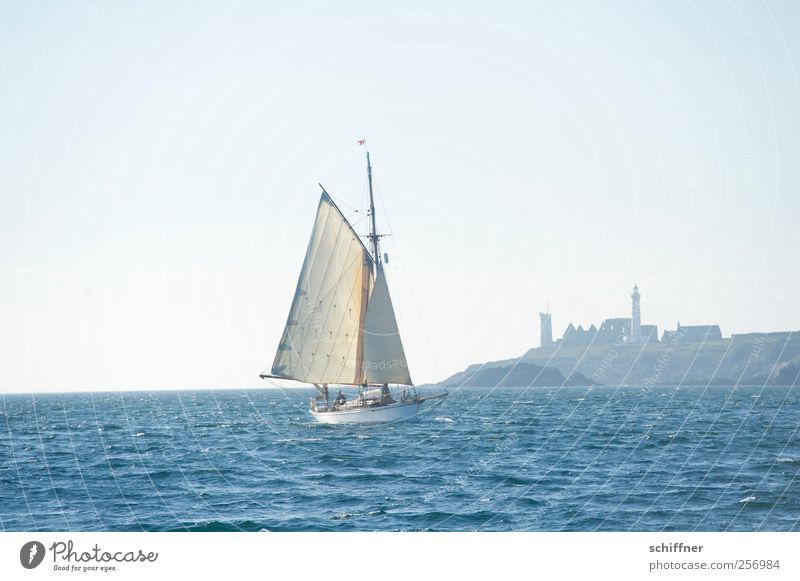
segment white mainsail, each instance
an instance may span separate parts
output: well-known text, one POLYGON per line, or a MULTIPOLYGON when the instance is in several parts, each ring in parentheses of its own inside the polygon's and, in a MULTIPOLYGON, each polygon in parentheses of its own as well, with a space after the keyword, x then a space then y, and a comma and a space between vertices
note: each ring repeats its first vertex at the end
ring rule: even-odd
POLYGON ((327 383, 360 384, 363 380, 363 328, 372 276, 370 268, 371 258, 358 236, 328 195, 322 193, 314 226, 285 329, 272 368, 272 373, 277 376, 309 383, 327 383))
POLYGON ((378 264, 376 279, 368 303, 364 328, 364 363, 365 379, 370 383, 392 383, 410 385, 412 384, 385 275, 382 267, 378 264))
POLYGON ((412 385, 385 276, 380 265, 376 265, 359 237, 327 193, 323 192, 318 208, 316 219, 288 318, 272 368, 273 376, 317 384, 333 384, 392 383, 412 385))

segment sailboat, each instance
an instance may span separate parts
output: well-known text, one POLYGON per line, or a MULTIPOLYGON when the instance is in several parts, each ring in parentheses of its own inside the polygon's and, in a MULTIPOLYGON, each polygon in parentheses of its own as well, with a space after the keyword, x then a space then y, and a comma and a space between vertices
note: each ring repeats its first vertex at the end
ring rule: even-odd
POLYGON ((309 412, 316 421, 329 424, 351 424, 395 422, 417 418, 424 401, 447 397, 447 392, 424 396, 418 394, 412 382, 387 283, 384 262, 388 262, 388 255, 380 256, 380 236, 377 232, 370 155, 367 150, 367 172, 369 188, 369 250, 323 186, 311 236, 285 327, 270 372, 260 374, 261 379, 291 380, 315 385, 316 395, 309 401, 309 412), (340 387, 358 387, 358 393, 348 398, 340 387), (337 396, 331 401, 331 390, 339 388, 337 396))

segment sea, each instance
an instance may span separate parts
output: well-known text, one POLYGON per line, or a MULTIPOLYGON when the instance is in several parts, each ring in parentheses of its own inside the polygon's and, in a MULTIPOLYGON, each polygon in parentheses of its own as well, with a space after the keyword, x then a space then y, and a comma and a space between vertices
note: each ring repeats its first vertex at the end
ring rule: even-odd
POLYGON ((307 411, 310 390, 289 389, 3 395, 0 411, 0 531, 799 531, 800 523, 800 390, 783 387, 682 386, 645 388, 639 387, 457 388, 438 406, 428 405, 419 421, 367 427, 326 426, 313 423, 307 411))

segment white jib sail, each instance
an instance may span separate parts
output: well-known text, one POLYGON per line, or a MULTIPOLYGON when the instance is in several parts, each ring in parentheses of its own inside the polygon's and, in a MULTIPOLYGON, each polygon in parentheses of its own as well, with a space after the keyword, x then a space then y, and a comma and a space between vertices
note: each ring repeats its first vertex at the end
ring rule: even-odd
POLYGON ((361 384, 364 376, 363 353, 363 330, 372 278, 370 267, 371 260, 368 252, 357 235, 328 195, 324 192, 320 201, 314 226, 285 329, 272 368, 273 375, 310 383, 361 384))
POLYGON ((382 267, 378 264, 375 282, 369 298, 364 327, 364 354, 363 363, 365 380, 371 383, 392 383, 408 385, 412 384, 385 276, 382 267))

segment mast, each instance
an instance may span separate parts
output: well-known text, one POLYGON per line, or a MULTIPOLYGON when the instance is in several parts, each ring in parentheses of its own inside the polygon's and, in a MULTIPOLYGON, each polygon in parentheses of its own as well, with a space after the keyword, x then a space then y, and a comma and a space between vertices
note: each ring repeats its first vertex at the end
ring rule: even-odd
POLYGON ((413 385, 411 380, 392 302, 380 258, 379 242, 381 237, 377 232, 370 155, 367 162, 370 191, 369 243, 358 234, 324 188, 320 200, 315 221, 287 319, 270 372, 261 376, 292 380, 317 385, 324 396, 325 384, 363 385, 365 380, 374 385, 386 384, 413 385))
POLYGON ((369 239, 370 239, 372 253, 376 268, 380 268, 379 241, 379 236, 377 233, 372 180, 372 171, 369 151, 367 151, 367 165, 370 202, 370 214, 371 218, 369 239))

